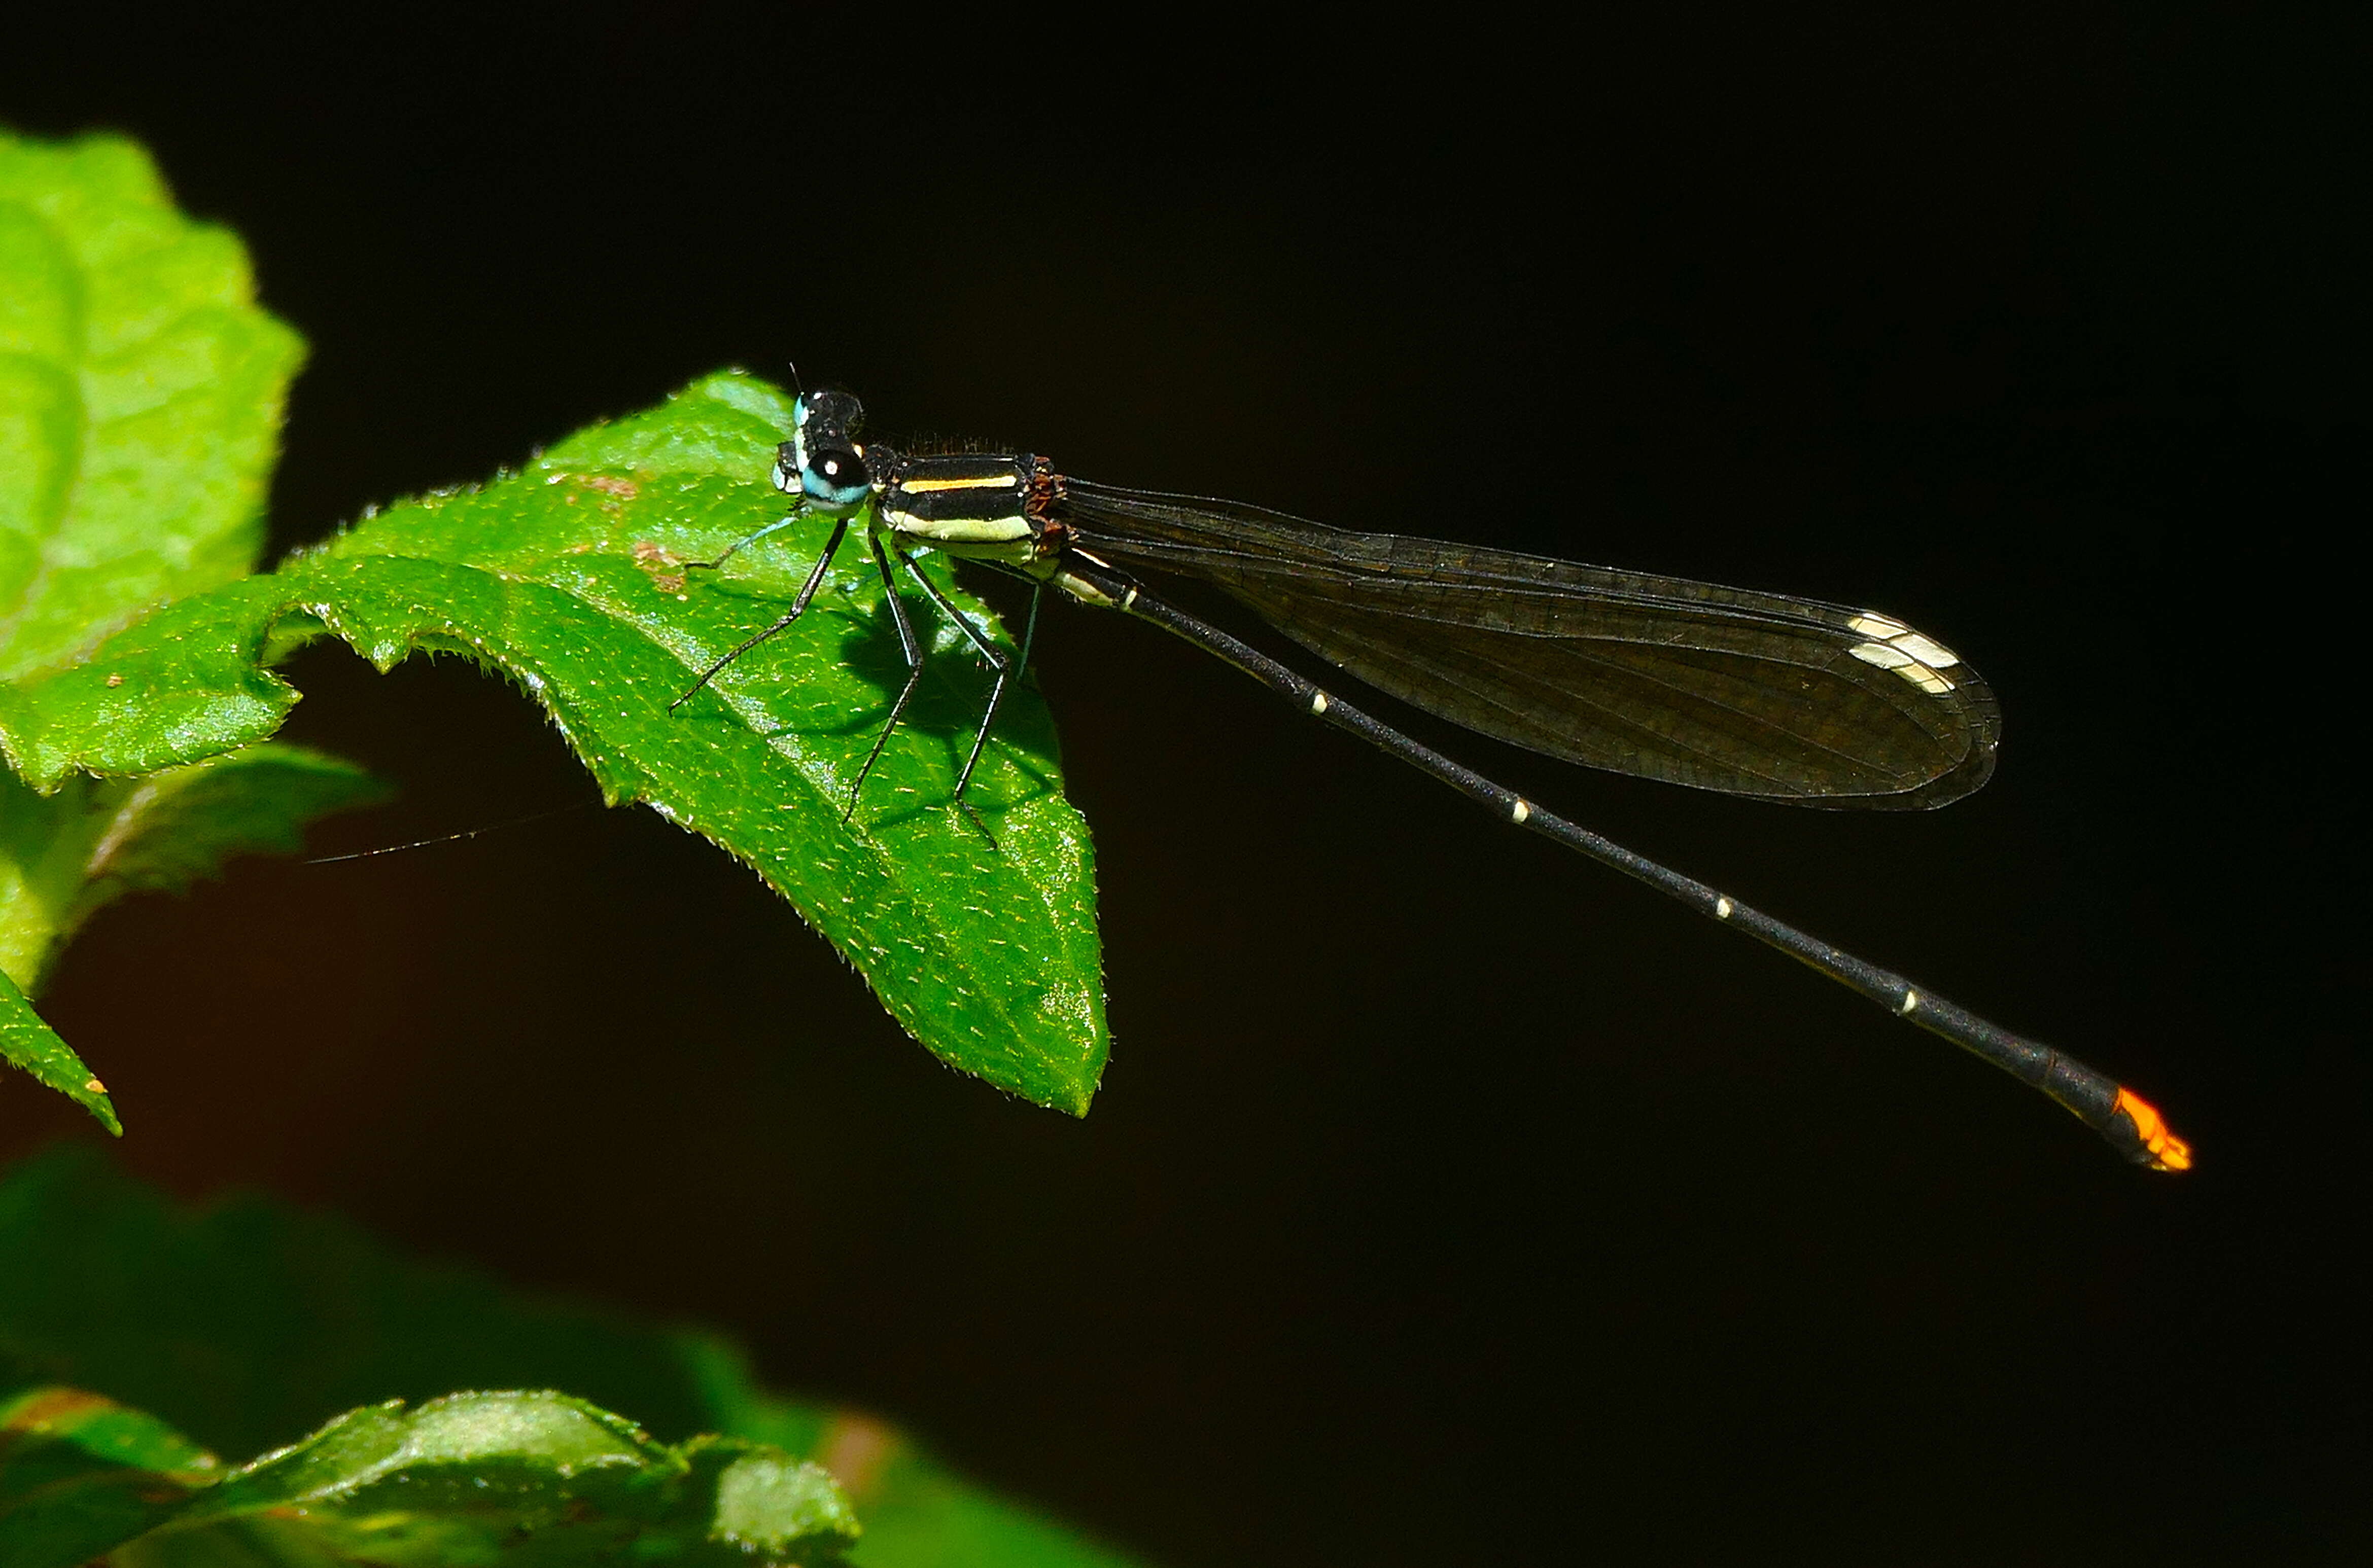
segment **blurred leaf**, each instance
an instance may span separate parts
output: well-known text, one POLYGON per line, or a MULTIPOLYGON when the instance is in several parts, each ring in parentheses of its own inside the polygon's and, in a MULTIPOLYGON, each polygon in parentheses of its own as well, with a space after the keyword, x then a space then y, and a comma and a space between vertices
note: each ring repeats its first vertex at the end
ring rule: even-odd
POLYGON ((462 1388, 556 1387, 626 1412, 669 1441, 717 1428, 703 1395, 690 1386, 666 1337, 600 1311, 508 1294, 485 1275, 400 1259, 338 1218, 244 1197, 189 1214, 112 1168, 92 1150, 59 1149, 18 1165, 0 1179, 0 1391, 38 1383, 77 1386, 154 1413, 216 1453, 241 1458, 293 1440, 344 1410, 399 1398, 415 1403, 462 1388))
POLYGON ((243 853, 298 853, 306 824, 322 816, 384 799, 386 787, 357 765, 301 746, 270 742, 135 779, 99 781, 77 777, 46 798, 0 775, 0 968, 37 985, 54 950, 97 911, 129 891, 182 891, 243 853))
MULTIPOLYGON (((1051 719, 1032 690, 1012 694, 970 791, 996 842, 951 805, 955 776, 988 693, 988 672, 952 627, 937 627, 931 673, 848 818, 849 793, 905 672, 882 587, 861 549, 846 550, 806 618, 739 661, 678 713, 668 709, 710 660, 784 613, 830 526, 811 519, 737 555, 729 572, 686 575, 682 562, 710 557, 782 515, 767 474, 792 407, 779 389, 729 373, 708 377, 657 410, 571 437, 517 476, 401 505, 270 575, 183 600, 117 635, 75 669, 0 688, 0 732, 24 777, 46 791, 78 771, 125 775, 193 761, 268 736, 298 696, 258 661, 326 628, 385 669, 416 648, 461 650, 508 673, 542 703, 613 800, 642 800, 748 862, 864 973, 894 1017, 946 1062, 1036 1102, 1084 1113, 1107 1053, 1088 830, 1063 798, 1051 719)), ((954 587, 945 559, 927 558, 926 569, 978 623, 998 630, 989 610, 954 587)))
POLYGON ((251 270, 235 235, 182 218, 144 152, 129 142, 106 135, 58 145, 0 134, 0 679, 64 667, 156 605, 245 575, 261 543, 261 510, 287 385, 304 353, 297 334, 254 305, 251 270))
POLYGON ((447 1564, 639 1561, 701 1566, 834 1562, 858 1536, 856 1516, 837 1486, 823 1469, 759 1446, 706 1437, 677 1447, 654 1443, 628 1422, 585 1401, 545 1391, 451 1394, 408 1411, 394 1402, 342 1414, 311 1437, 234 1472, 171 1521, 170 1532, 298 1517, 332 1560, 433 1568, 447 1564))
POLYGON ((59 949, 92 914, 127 891, 181 891, 240 853, 297 851, 309 820, 380 798, 385 789, 361 768, 307 748, 273 742, 136 779, 99 781, 77 777, 46 799, 0 773, 0 1057, 81 1103, 113 1132, 121 1130, 101 1084, 39 1016, 19 988, 37 988, 59 949))
POLYGON ((106 831, 93 848, 68 929, 127 890, 182 891, 198 880, 214 875, 235 854, 258 853, 293 854, 302 850, 304 826, 323 815, 384 800, 388 789, 362 767, 311 749, 285 743, 264 743, 192 765, 136 779, 108 813, 106 831))
POLYGON ((837 1476, 865 1523, 865 1537, 849 1560, 856 1568, 1128 1568, 1138 1561, 1091 1541, 1028 1508, 982 1490, 941 1466, 901 1431, 868 1414, 786 1400, 757 1386, 738 1349, 713 1337, 681 1335, 673 1346, 708 1408, 708 1422, 718 1429, 810 1458, 837 1476))
MULTIPOLYGON (((642 1327, 600 1312, 505 1293, 482 1274, 398 1260, 341 1221, 251 1199, 185 1214, 88 1151, 56 1150, 0 1176, 0 1397, 17 1387, 71 1384, 152 1411, 218 1453, 253 1454, 348 1408, 473 1387, 559 1387, 637 1418, 663 1439, 712 1431, 817 1462, 840 1478, 868 1532, 850 1561, 866 1568, 1125 1568, 1129 1561, 952 1476, 893 1427, 858 1412, 784 1399, 758 1388, 739 1351, 715 1337, 642 1327)), ((216 1568, 310 1562, 263 1521, 247 1521, 238 1540, 209 1531, 204 1562, 216 1568)), ((782 1480, 751 1469, 731 1485, 766 1491, 782 1480)), ((197 1568, 198 1557, 175 1557, 170 1568, 197 1568)))
POLYGON ((72 1568, 133 1539, 178 1511, 193 1493, 219 1479, 222 1472, 215 1458, 153 1417, 76 1388, 41 1388, 0 1400, 0 1563, 14 1568, 72 1568))
POLYGON ((860 1568, 1125 1568, 1130 1561, 964 1481, 902 1445, 894 1445, 872 1489, 857 1501, 869 1533, 850 1561, 860 1568))
POLYGON ((676 1447, 652 1442, 629 1422, 580 1400, 544 1391, 451 1394, 408 1411, 397 1401, 343 1413, 311 1436, 226 1474, 158 1422, 74 1390, 51 1388, 0 1408, 0 1561, 14 1568, 70 1568, 107 1551, 141 1563, 181 1564, 251 1559, 444 1568, 484 1563, 552 1564, 656 1562, 693 1568, 765 1567, 836 1562, 859 1532, 848 1501, 826 1471, 762 1446, 707 1437, 676 1447))

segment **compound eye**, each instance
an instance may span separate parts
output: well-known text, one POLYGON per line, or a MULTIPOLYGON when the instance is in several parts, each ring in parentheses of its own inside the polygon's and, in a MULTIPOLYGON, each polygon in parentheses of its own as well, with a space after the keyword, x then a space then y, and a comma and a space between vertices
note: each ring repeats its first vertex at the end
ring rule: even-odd
POLYGON ((809 464, 810 470, 834 491, 845 491, 869 485, 871 481, 862 458, 851 449, 836 449, 815 453, 809 464))
POLYGON ((813 503, 844 515, 862 505, 871 485, 871 476, 863 459, 846 445, 810 450, 801 478, 801 490, 813 503))

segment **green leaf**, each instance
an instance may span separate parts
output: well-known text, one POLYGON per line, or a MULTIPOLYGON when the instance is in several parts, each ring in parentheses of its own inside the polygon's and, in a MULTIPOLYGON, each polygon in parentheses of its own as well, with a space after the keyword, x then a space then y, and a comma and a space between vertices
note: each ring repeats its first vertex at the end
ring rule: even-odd
MULTIPOLYGON (((782 1398, 757 1388, 740 1352, 715 1337, 644 1327, 590 1310, 503 1293, 482 1275, 396 1259, 339 1220, 248 1199, 186 1214, 84 1150, 54 1150, 0 1176, 0 1388, 71 1384, 152 1411, 221 1454, 251 1454, 318 1425, 333 1411, 473 1387, 560 1387, 635 1417, 663 1439, 711 1430, 819 1463, 837 1476, 868 1526, 852 1561, 868 1568, 1127 1568, 1128 1561, 950 1474, 898 1431, 860 1413, 782 1398)), ((178 1545, 170 1562, 144 1542, 121 1568, 253 1568, 328 1561, 249 1520, 236 1542, 218 1530, 178 1545)), ((739 1487, 772 1488, 778 1481, 748 1469, 718 1491, 719 1521, 739 1487)))
POLYGON ((104 136, 55 145, 0 134, 0 679, 65 666, 155 606, 245 575, 261 543, 261 511, 287 384, 304 353, 297 334, 253 305, 253 280, 243 248, 230 232, 182 218, 145 154, 129 141, 104 136))
POLYGON ((40 1016, 5 969, 0 969, 0 1059, 80 1104, 111 1133, 121 1135, 121 1124, 102 1083, 40 1016))
MULTIPOLYGON (((687 571, 783 515, 768 473, 792 404, 778 388, 731 372, 706 378, 658 409, 572 436, 517 475, 401 505, 265 575, 182 600, 112 638, 79 668, 0 689, 0 738, 29 782, 50 790, 76 771, 121 775, 192 761, 268 736, 297 696, 261 660, 326 628, 385 669, 416 649, 457 650, 502 670, 541 703, 614 801, 643 801, 749 863, 865 974, 894 1018, 946 1062, 1036 1102, 1083 1114, 1106 1060, 1099 949, 1093 916, 1092 852, 1085 825, 1063 799, 1052 721, 1034 691, 1011 693, 969 794, 995 840, 952 806, 953 784, 988 692, 989 673, 953 627, 936 627, 929 674, 849 816, 850 794, 906 670, 882 587, 861 549, 845 550, 807 617, 738 661, 678 712, 670 708, 711 660, 783 615, 830 528, 810 518, 735 556, 728 571, 687 571)), ((976 622, 1003 635, 988 609, 956 588, 942 557, 925 568, 976 622)))
POLYGON ((0 741, 18 776, 45 795, 55 790, 78 769, 117 776, 144 773, 210 758, 270 736, 298 700, 295 691, 257 664, 262 632, 284 612, 288 584, 277 576, 251 577, 166 607, 108 640, 103 660, 0 685, 0 741))
MULTIPOLYGON (((53 676, 163 601, 230 583, 251 570, 286 385, 303 354, 296 334, 255 307, 248 261, 235 236, 181 218, 143 152, 115 137, 52 145, 0 134, 0 681, 53 676)), ((0 1057, 74 1098, 113 1132, 121 1130, 102 1086, 27 1004, 63 942, 99 907, 134 887, 180 888, 240 850, 293 847, 304 821, 372 793, 357 769, 285 747, 134 784, 75 784, 46 801, 0 777, 0 1057)))
POLYGON ((125 1551, 135 1562, 163 1564, 238 1560, 364 1562, 401 1568, 503 1562, 550 1564, 642 1562, 716 1568, 837 1562, 859 1531, 848 1498, 825 1470, 764 1446, 707 1436, 675 1447, 652 1441, 630 1422, 583 1400, 544 1391, 462 1392, 407 1411, 397 1400, 341 1414, 311 1436, 228 1473, 159 1422, 74 1389, 36 1390, 0 1407, 0 1560, 14 1568, 72 1568, 102 1552, 125 1551))
POLYGON ((215 1458, 153 1417, 76 1388, 40 1388, 0 1400, 0 1562, 17 1568, 72 1568, 131 1540, 178 1512, 194 1493, 218 1480, 223 1472, 215 1458))
POLYGON ((684 1565, 811 1563, 836 1561, 859 1534, 855 1513, 827 1472, 767 1447, 708 1437, 676 1447, 655 1443, 629 1422, 580 1400, 544 1391, 454 1394, 407 1411, 395 1401, 346 1413, 298 1444, 253 1462, 193 1501, 165 1527, 173 1532, 297 1519, 331 1558, 406 1568, 502 1562, 548 1563, 645 1561, 684 1565))

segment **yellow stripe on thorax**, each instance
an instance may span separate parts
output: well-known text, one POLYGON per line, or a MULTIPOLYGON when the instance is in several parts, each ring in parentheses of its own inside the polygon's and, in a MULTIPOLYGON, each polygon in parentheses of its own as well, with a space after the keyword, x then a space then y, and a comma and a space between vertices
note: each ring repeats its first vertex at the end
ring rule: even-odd
POLYGON ((1012 487, 1017 482, 1017 476, 1009 473, 1001 475, 952 479, 913 480, 903 482, 900 488, 910 493, 929 493, 957 490, 1012 487))

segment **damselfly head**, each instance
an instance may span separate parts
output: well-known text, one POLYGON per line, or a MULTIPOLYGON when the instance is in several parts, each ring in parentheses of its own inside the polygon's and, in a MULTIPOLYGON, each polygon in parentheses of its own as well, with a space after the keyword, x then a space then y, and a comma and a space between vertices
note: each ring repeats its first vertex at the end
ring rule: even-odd
POLYGON ((855 436, 864 417, 861 403, 850 394, 830 388, 801 394, 795 404, 793 437, 780 446, 773 479, 779 489, 802 498, 813 510, 844 517, 861 507, 871 488, 872 477, 855 436))
POLYGON ((863 413, 861 401, 847 391, 833 388, 823 388, 812 392, 801 392, 795 404, 794 424, 800 431, 819 436, 836 436, 845 442, 853 443, 855 432, 862 426, 863 413))

